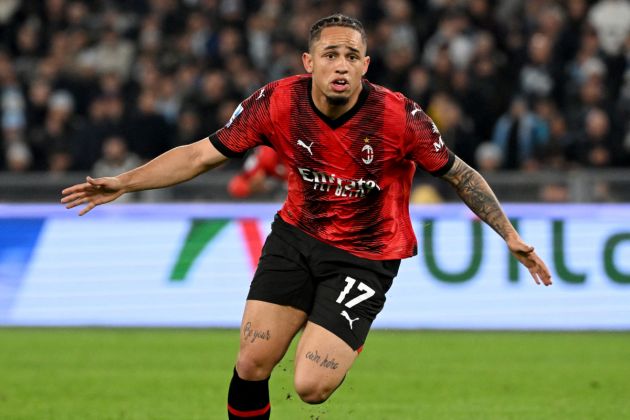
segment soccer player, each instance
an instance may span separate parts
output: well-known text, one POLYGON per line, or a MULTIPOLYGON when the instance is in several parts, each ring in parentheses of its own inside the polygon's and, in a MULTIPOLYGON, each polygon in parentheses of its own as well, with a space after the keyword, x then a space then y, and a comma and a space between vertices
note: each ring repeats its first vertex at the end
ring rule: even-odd
POLYGON ((285 182, 286 178, 286 169, 280 160, 278 155, 272 148, 265 146, 259 146, 247 158, 243 166, 243 170, 233 177, 228 184, 228 191, 231 196, 237 198, 244 198, 252 195, 269 191, 269 183, 275 181, 285 182))
POLYGON ((257 145, 270 145, 279 155, 287 170, 288 196, 273 223, 249 291, 240 329, 240 347, 228 394, 228 416, 232 419, 270 418, 268 379, 297 333, 303 328, 295 358, 294 388, 304 402, 315 404, 325 401, 341 383, 360 352, 373 320, 382 308, 401 259, 417 254, 417 246, 408 212, 409 193, 416 166, 450 183, 464 202, 505 240, 510 251, 529 271, 537 284, 551 285, 551 277, 546 265, 514 229, 484 178, 447 149, 436 126, 417 104, 400 94, 364 80, 371 59, 366 54, 366 35, 360 21, 339 14, 321 19, 310 28, 309 49, 302 57, 307 74, 290 77, 265 85, 237 107, 227 125, 203 140, 170 150, 145 165, 115 177, 92 179, 64 190, 62 201, 69 208, 85 204, 81 215, 128 192, 168 186, 184 182, 257 145))

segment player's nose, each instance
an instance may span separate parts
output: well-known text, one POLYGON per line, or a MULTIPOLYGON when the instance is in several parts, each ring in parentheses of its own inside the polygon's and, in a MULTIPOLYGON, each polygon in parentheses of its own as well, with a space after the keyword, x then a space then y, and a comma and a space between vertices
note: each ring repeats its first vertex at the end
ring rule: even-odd
POLYGON ((349 69, 349 65, 347 61, 343 59, 342 60, 338 60, 336 68, 336 72, 340 74, 343 74, 348 73, 349 69))

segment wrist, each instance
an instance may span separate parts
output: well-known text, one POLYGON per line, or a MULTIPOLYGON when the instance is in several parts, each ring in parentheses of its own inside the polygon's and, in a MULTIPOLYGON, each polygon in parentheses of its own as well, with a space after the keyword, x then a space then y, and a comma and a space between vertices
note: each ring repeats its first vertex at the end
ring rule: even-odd
POLYGON ((123 173, 112 178, 116 179, 119 188, 118 189, 124 193, 132 192, 134 190, 131 186, 130 178, 128 174, 127 173, 123 173))
POLYGON ((520 236, 515 230, 511 232, 507 232, 504 237, 503 236, 505 242, 508 244, 515 242, 520 242, 521 240, 520 236))

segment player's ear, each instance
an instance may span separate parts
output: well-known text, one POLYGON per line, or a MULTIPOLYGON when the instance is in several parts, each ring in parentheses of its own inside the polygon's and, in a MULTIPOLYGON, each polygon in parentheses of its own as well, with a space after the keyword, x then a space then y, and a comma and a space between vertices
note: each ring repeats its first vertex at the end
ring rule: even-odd
POLYGON ((312 73, 313 71, 313 62, 312 57, 310 53, 304 52, 302 55, 302 59, 303 65, 307 73, 312 73))
POLYGON ((364 59, 362 75, 363 77, 367 73, 370 62, 370 57, 368 56, 367 55, 364 59))

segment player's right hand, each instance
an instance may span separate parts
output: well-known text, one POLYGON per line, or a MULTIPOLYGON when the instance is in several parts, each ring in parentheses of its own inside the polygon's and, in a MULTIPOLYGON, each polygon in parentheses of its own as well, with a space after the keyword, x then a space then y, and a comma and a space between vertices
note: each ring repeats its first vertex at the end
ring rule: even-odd
POLYGON ((104 204, 113 201, 125 193, 121 181, 115 177, 92 178, 88 176, 85 183, 77 184, 62 190, 62 197, 61 202, 68 209, 84 204, 86 206, 80 211, 79 216, 84 215, 98 205, 104 204))

